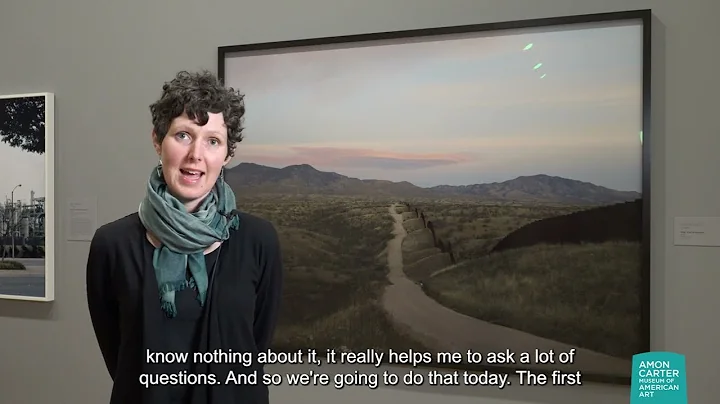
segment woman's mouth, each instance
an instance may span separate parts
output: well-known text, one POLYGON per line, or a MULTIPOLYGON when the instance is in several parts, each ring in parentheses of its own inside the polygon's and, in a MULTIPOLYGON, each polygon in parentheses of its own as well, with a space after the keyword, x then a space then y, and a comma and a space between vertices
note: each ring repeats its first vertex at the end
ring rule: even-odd
POLYGON ((182 174, 182 179, 184 182, 191 183, 197 182, 204 174, 202 171, 196 170, 184 169, 180 169, 180 173, 182 174))

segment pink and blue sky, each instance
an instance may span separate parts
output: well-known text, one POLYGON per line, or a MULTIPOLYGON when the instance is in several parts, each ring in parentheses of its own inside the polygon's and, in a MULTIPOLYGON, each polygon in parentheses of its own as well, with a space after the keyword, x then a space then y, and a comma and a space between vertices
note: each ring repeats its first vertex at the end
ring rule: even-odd
POLYGON ((509 32, 487 36, 464 36, 441 40, 333 49, 328 47, 232 57, 226 61, 226 84, 246 93, 246 137, 238 149, 234 163, 251 162, 276 167, 303 164, 357 178, 408 181, 420 186, 473 184, 508 180, 523 175, 546 174, 590 182, 615 189, 641 191, 642 71, 642 30, 641 26, 614 26, 543 32, 509 32))

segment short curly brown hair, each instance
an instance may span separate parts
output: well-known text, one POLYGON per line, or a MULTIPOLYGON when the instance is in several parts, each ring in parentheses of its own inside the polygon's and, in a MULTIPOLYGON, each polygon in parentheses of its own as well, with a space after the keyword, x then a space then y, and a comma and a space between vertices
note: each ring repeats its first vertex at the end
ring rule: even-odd
POLYGON ((234 156, 236 144, 243 140, 243 120, 245 112, 244 95, 232 88, 225 88, 213 73, 204 70, 194 73, 183 71, 179 72, 173 80, 164 84, 162 96, 157 101, 150 105, 153 127, 157 137, 157 141, 161 143, 166 135, 173 120, 184 113, 202 127, 209 121, 208 113, 222 113, 227 130, 228 144, 228 156, 234 156))

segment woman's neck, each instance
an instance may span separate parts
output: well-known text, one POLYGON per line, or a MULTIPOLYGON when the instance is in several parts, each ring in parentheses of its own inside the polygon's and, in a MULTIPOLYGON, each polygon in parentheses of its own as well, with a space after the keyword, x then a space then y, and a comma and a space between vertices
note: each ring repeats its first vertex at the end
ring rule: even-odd
POLYGON ((186 209, 188 213, 195 213, 198 209, 199 205, 201 204, 204 199, 204 197, 197 200, 186 202, 184 203, 185 209, 186 209))
POLYGON ((193 213, 197 211, 199 207, 206 198, 207 198, 211 191, 196 199, 192 200, 182 200, 181 198, 177 198, 182 201, 184 206, 188 213, 193 213))

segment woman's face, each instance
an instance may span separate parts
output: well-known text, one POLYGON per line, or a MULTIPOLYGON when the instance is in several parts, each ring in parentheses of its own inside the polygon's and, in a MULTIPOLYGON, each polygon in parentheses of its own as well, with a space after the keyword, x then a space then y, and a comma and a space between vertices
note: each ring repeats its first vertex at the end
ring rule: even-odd
POLYGON ((208 123, 203 126, 199 126, 184 114, 174 119, 161 145, 157 142, 157 138, 153 132, 153 141, 162 163, 162 171, 170 193, 184 203, 188 211, 194 211, 214 186, 223 166, 229 162, 227 139, 227 131, 222 113, 210 113, 208 123))

